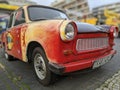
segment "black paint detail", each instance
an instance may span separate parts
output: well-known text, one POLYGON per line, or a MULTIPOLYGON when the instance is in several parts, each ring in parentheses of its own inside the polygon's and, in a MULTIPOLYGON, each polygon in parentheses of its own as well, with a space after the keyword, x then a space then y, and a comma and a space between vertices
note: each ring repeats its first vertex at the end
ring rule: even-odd
POLYGON ((86 33, 99 32, 104 32, 109 33, 109 31, 111 27, 112 26, 104 25, 94 25, 86 23, 78 22, 76 22, 76 23, 78 29, 78 33, 86 33))

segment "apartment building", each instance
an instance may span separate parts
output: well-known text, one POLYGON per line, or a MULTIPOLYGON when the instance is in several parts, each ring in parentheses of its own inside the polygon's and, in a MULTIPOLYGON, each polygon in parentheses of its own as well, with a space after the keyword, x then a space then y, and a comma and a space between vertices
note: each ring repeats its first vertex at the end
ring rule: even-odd
POLYGON ((106 9, 110 11, 112 11, 118 14, 120 14, 120 2, 116 2, 118 3, 115 3, 104 5, 94 8, 93 9, 92 11, 94 16, 98 18, 100 21, 100 22, 105 23, 106 16, 105 18, 104 13, 105 8, 106 9))
POLYGON ((88 0, 55 0, 57 1, 53 2, 51 6, 59 9, 65 10, 67 12, 71 19, 76 18, 76 19, 80 19, 85 16, 89 16, 91 14, 90 9, 88 4, 88 0))
POLYGON ((36 4, 36 3, 29 0, 0 0, 0 2, 4 2, 2 1, 6 2, 5 1, 9 3, 11 5, 15 5, 20 6, 32 4, 36 4))
POLYGON ((120 2, 116 3, 114 3, 106 5, 103 5, 99 7, 93 8, 92 13, 93 11, 94 16, 101 15, 103 15, 105 9, 107 9, 111 11, 113 11, 117 13, 120 13, 120 2))

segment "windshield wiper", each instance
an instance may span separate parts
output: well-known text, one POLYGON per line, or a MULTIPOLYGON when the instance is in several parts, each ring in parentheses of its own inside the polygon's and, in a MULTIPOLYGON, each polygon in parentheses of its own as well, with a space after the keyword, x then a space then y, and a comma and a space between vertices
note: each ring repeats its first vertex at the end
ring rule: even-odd
POLYGON ((32 21, 36 21, 45 20, 49 20, 44 18, 42 19, 35 19, 32 21))
POLYGON ((67 20, 67 18, 55 18, 53 19, 62 20, 67 20))

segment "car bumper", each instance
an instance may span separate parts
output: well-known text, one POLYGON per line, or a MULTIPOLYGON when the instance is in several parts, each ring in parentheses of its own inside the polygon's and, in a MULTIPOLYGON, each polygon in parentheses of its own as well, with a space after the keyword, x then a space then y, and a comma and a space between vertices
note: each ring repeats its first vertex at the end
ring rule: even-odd
POLYGON ((111 56, 110 61, 116 52, 115 50, 111 50, 111 51, 101 56, 94 58, 87 58, 89 59, 81 60, 77 61, 64 64, 58 64, 49 62, 48 67, 49 65, 49 69, 53 72, 57 74, 62 74, 71 72, 75 71, 89 68, 93 67, 95 61, 99 60, 106 57, 111 56))

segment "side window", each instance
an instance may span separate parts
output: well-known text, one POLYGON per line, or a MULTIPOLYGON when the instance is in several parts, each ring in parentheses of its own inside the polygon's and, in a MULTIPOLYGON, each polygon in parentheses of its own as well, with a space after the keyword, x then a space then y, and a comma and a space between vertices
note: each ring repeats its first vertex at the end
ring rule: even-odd
POLYGON ((24 23, 25 23, 25 18, 23 10, 18 10, 15 15, 14 21, 15 19, 14 26, 24 23))
POLYGON ((9 29, 12 25, 14 13, 13 12, 10 16, 9 23, 8 22, 8 27, 9 29))

